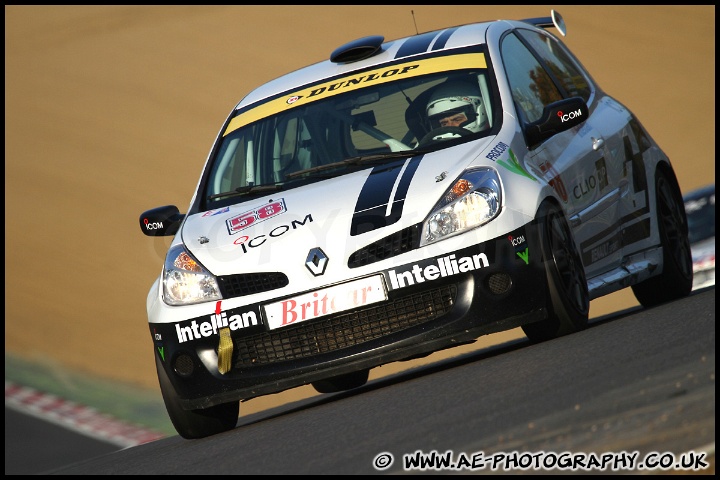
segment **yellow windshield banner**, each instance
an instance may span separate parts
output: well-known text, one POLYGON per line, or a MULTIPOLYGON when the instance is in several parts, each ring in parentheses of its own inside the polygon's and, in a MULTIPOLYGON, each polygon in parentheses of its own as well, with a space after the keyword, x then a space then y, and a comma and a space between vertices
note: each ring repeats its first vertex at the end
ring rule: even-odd
POLYGON ((408 78, 446 71, 477 68, 486 68, 484 53, 472 53, 470 54, 452 55, 427 59, 384 67, 334 80, 295 92, 295 93, 272 100, 239 115, 231 120, 223 136, 260 119, 339 94, 404 78, 408 78))

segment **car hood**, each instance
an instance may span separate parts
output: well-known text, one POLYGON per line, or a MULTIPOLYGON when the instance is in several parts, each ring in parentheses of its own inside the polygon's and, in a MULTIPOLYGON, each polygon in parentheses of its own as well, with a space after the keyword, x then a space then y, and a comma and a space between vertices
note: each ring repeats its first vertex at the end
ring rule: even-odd
POLYGON ((355 251, 375 241, 423 221, 444 193, 490 143, 493 138, 485 138, 478 141, 459 145, 435 152, 399 159, 300 187, 278 192, 227 207, 188 216, 181 229, 182 240, 190 252, 214 275, 226 275, 247 272, 287 272, 295 266, 307 275, 305 264, 311 250, 319 247, 329 259, 325 280, 332 279, 334 271, 341 280, 340 268, 347 265, 349 256, 355 251))

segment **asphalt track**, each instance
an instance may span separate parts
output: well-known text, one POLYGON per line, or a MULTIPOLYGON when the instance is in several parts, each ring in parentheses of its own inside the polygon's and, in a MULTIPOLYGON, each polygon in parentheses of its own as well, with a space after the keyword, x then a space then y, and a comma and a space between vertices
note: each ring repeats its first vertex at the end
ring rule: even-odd
MULTIPOLYGON (((188 441, 174 435, 125 448, 8 410, 6 398, 6 473, 95 474, 366 474, 409 472, 402 465, 403 454, 451 452, 456 460, 462 455, 506 453, 528 454, 565 452, 628 455, 637 452, 639 462, 655 451, 674 461, 691 458, 708 462, 708 468, 689 473, 714 474, 715 424, 715 286, 695 292, 688 298, 646 310, 638 307, 594 319, 586 331, 539 345, 517 340, 380 379, 354 391, 306 399, 245 417, 241 416, 236 430, 202 440, 188 441), (394 463, 384 471, 372 466, 382 452, 394 455, 394 463)), ((512 467, 491 472, 488 467, 465 473, 536 474, 550 470, 523 470, 512 467)), ((670 473, 674 470, 653 469, 650 473, 670 473)), ((579 472, 566 470, 553 473, 567 474, 579 472)))
POLYGON ((5 475, 31 475, 117 451, 119 447, 115 443, 85 434, 54 423, 45 418, 40 418, 5 406, 5 475))

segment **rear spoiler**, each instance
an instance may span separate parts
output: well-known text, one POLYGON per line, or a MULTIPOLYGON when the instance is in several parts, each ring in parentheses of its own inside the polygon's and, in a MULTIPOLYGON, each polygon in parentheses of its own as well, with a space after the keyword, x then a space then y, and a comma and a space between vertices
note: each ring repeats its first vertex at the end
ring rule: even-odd
POLYGON ((522 22, 529 23, 537 27, 544 28, 549 28, 554 26, 560 33, 562 36, 566 36, 566 32, 567 32, 565 23, 562 17, 559 13, 554 10, 551 10, 551 17, 540 17, 532 18, 521 20, 522 22))

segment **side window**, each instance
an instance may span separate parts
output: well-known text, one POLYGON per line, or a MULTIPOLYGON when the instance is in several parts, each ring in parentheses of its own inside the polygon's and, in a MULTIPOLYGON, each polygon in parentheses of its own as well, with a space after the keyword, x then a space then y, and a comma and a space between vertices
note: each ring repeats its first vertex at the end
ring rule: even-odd
POLYGON ((246 165, 245 159, 246 155, 247 139, 236 135, 231 139, 224 143, 221 151, 218 155, 219 161, 215 162, 211 176, 213 180, 208 187, 208 195, 216 194, 228 191, 237 186, 245 185, 246 165))
POLYGON ((587 78, 571 59, 560 42, 548 36, 529 30, 518 30, 518 34, 529 43, 543 59, 547 63, 548 67, 557 78, 571 97, 576 96, 580 96, 588 103, 591 93, 590 81, 587 78))
POLYGON ((562 96, 549 75, 534 56, 514 34, 509 34, 502 40, 501 51, 508 79, 516 107, 524 118, 524 122, 531 123, 539 119, 545 106, 556 101, 562 100, 562 96))

